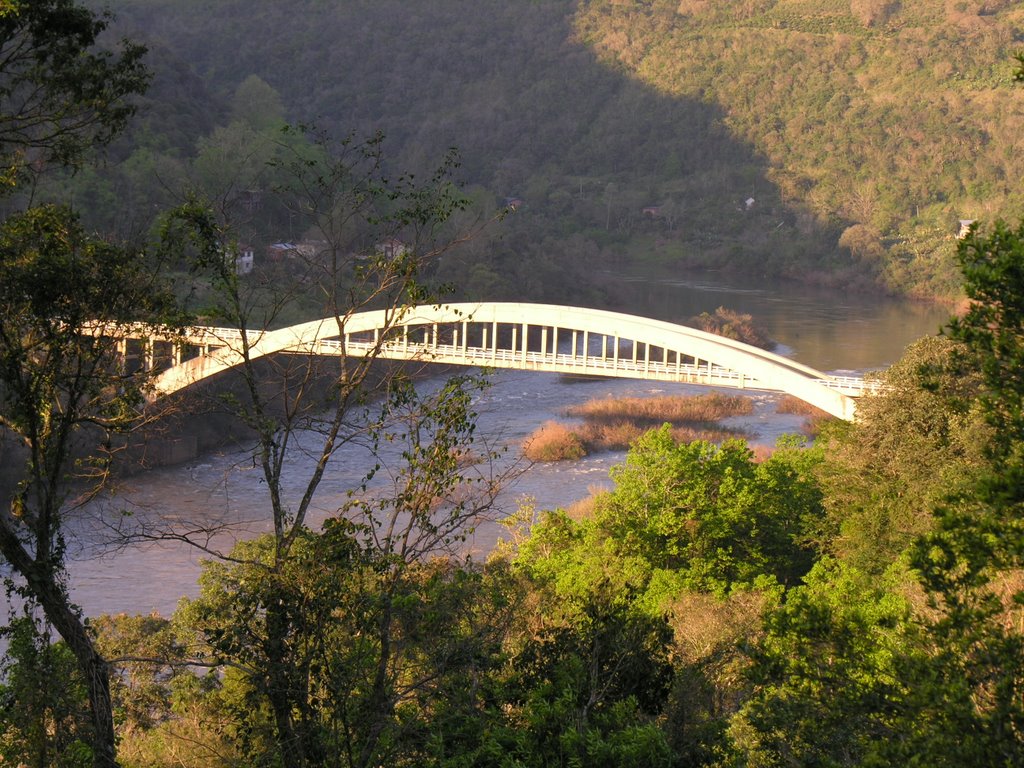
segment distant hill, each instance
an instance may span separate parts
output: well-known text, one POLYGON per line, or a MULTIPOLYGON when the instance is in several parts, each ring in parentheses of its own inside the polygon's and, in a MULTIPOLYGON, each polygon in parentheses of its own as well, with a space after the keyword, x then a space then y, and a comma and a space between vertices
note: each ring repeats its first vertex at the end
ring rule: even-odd
POLYGON ((586 2, 575 21, 576 29, 604 61, 614 63, 663 94, 708 100, 722 109, 731 134, 748 143, 766 158, 769 178, 790 205, 824 225, 841 229, 838 243, 863 260, 876 263, 883 283, 905 291, 930 293, 950 291, 949 257, 959 220, 1017 218, 1024 212, 1023 92, 1011 88, 1012 52, 1018 48, 1024 24, 1024 5, 1006 0, 748 0, 741 2, 657 1, 642 3, 586 2))
MULTIPOLYGON (((932 295, 957 292, 952 260, 958 221, 1024 213, 1021 93, 1011 89, 1012 54, 1024 17, 1018 3, 927 0, 622 0, 502 2, 495 0, 352 0, 345 2, 258 0, 117 0, 118 32, 147 40, 162 53, 194 71, 221 106, 252 73, 274 86, 290 119, 316 120, 338 133, 385 129, 396 167, 425 170, 453 145, 464 157, 460 173, 483 216, 514 198, 519 203, 494 236, 472 246, 453 269, 468 293, 558 300, 563 285, 597 266, 648 260, 671 266, 703 266, 932 295)), ((196 121, 196 140, 210 128, 196 121)))

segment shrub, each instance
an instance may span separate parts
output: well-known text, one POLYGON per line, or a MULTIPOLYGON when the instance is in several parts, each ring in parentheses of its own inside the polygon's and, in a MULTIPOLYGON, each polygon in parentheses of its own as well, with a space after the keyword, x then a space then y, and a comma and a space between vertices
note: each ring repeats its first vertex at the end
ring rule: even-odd
POLYGON ((582 441, 577 433, 567 426, 553 421, 548 421, 528 437, 523 446, 524 455, 531 461, 548 461, 571 460, 579 459, 586 455, 586 450, 582 441))
POLYGON ((765 332, 754 324, 751 315, 737 312, 723 307, 718 307, 713 314, 705 312, 690 319, 689 324, 697 329, 755 346, 764 349, 771 349, 775 347, 775 342, 770 339, 765 332))

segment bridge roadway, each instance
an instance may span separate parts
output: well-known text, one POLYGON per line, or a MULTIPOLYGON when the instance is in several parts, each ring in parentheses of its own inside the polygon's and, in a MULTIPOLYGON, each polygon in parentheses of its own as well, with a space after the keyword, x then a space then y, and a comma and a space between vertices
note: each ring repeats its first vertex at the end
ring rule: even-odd
MULTIPOLYGON (((565 306, 518 303, 465 303, 356 313, 344 318, 343 327, 332 317, 271 331, 249 331, 244 340, 239 329, 196 327, 174 341, 158 329, 138 326, 132 335, 144 365, 166 367, 154 381, 158 396, 172 393, 242 363, 246 343, 250 360, 272 353, 361 357, 371 355, 386 359, 680 382, 710 386, 785 392, 840 418, 852 420, 856 412, 856 397, 877 390, 879 385, 856 377, 829 376, 790 359, 745 344, 680 325, 614 312, 565 306)), ((122 339, 124 353, 130 357, 128 339, 122 339)))

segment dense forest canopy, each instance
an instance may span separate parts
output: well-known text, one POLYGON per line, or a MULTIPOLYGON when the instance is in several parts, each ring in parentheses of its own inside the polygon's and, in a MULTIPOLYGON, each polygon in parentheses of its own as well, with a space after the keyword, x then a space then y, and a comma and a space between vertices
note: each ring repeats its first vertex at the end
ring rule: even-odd
MULTIPOLYGON (((236 89, 254 74, 276 90, 286 120, 315 121, 336 133, 385 131, 396 167, 422 169, 452 145, 460 148, 463 178, 483 218, 512 199, 522 202, 494 239, 485 238, 463 257, 473 268, 459 270, 467 293, 508 296, 516 290, 551 299, 548 276, 599 260, 618 266, 646 259, 677 267, 729 268, 922 295, 955 295, 959 289, 953 257, 959 220, 1012 218, 1024 210, 1017 182, 1021 177, 1019 94, 1009 92, 1011 57, 1024 12, 1012 2, 750 0, 741 3, 707 0, 480 2, 274 2, 216 3, 121 0, 112 4, 121 32, 147 41, 161 63, 151 101, 180 105, 132 136, 148 163, 186 162, 197 153, 195 142, 229 120, 236 89)), ((146 188, 153 174, 125 183, 146 188)), ((175 177, 166 166, 158 176, 165 184, 175 177)), ((265 238, 286 236, 280 223, 265 238)))

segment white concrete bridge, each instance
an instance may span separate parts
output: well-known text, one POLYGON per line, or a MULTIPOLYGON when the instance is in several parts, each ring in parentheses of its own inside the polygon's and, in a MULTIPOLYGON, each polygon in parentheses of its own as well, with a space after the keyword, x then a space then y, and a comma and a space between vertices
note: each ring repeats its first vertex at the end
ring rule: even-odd
POLYGON ((856 412, 855 398, 878 387, 859 378, 829 376, 797 362, 745 344, 680 325, 614 312, 565 306, 518 303, 464 303, 355 313, 342 320, 327 318, 272 331, 249 332, 244 339, 239 329, 196 327, 174 341, 153 327, 139 327, 133 337, 121 340, 123 354, 140 366, 164 368, 154 381, 158 396, 173 393, 242 363, 246 345, 249 360, 275 353, 314 355, 375 356, 386 359, 680 382, 710 386, 785 392, 840 418, 852 420, 856 412))

